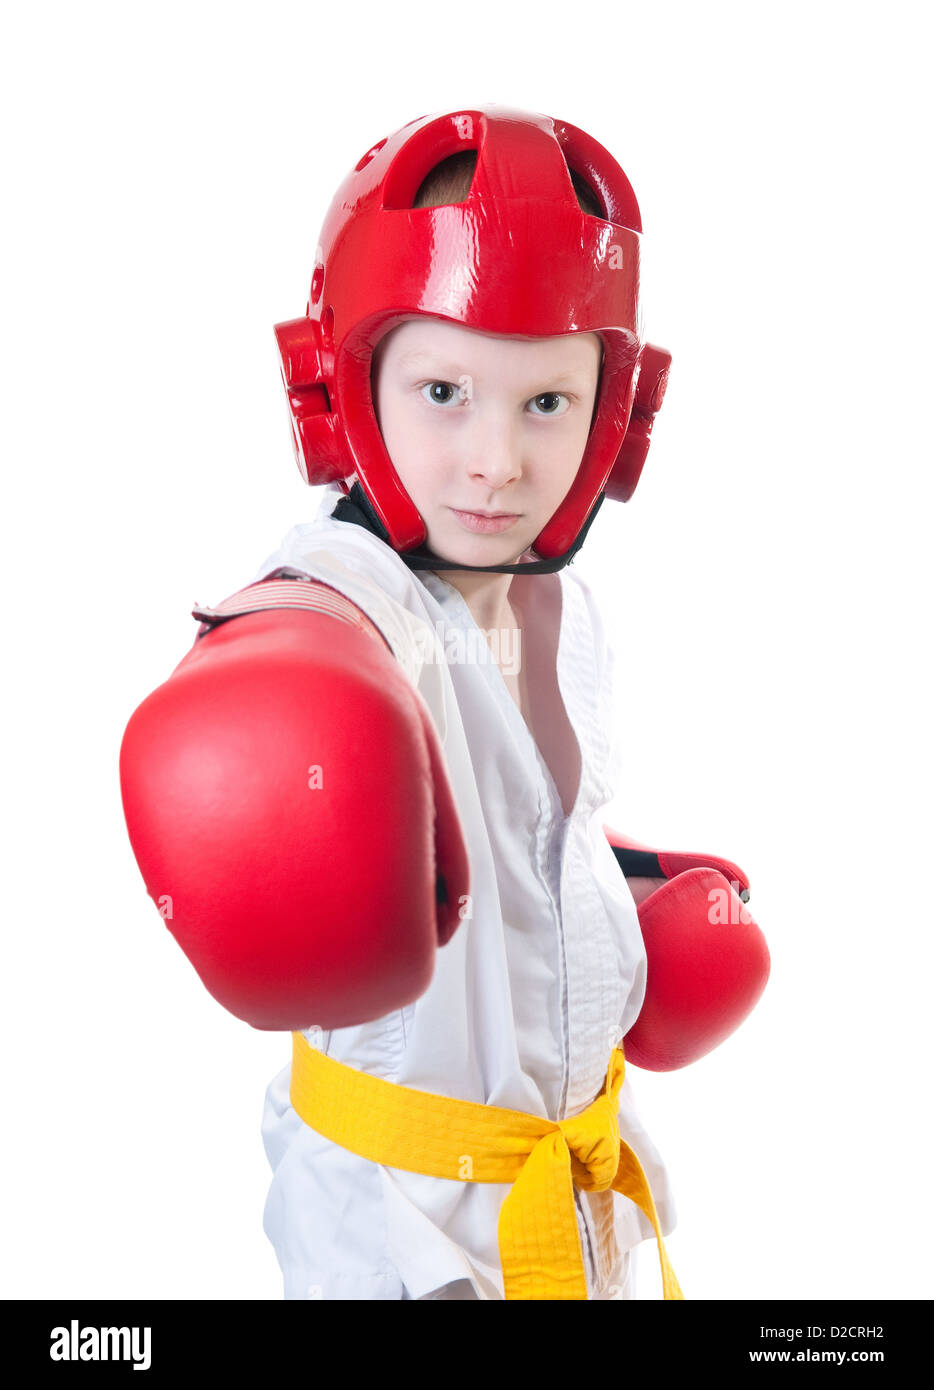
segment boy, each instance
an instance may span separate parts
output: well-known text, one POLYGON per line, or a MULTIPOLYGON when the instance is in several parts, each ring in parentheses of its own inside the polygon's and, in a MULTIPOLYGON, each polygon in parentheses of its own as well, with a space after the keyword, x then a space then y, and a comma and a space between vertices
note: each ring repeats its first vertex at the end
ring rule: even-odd
MULTIPOLYGON (((284 589, 341 596, 380 637, 430 715, 425 780, 434 796, 433 845, 401 771, 374 782, 375 816, 362 832, 332 799, 305 852, 332 894, 336 877, 346 904, 325 929, 321 893, 314 931, 299 917, 297 931, 331 954, 343 938, 342 984, 315 995, 308 979, 300 1023, 284 1022, 283 994, 305 967, 283 968, 272 1011, 251 997, 256 975, 215 989, 216 948, 207 965, 173 924, 212 993, 259 1027, 293 1027, 293 1062, 270 1083, 262 1129, 274 1175, 264 1218, 291 1298, 631 1298, 631 1250, 657 1235, 667 1296, 680 1296, 661 1243, 676 1219, 666 1171, 637 1114, 617 1043, 632 1033, 646 1000, 646 956, 635 899, 665 894, 670 874, 636 851, 631 890, 599 815, 617 787, 611 655, 589 587, 566 569, 606 494, 626 500, 637 483, 668 357, 640 342, 638 319, 638 208, 622 169, 588 135, 545 118, 491 107, 418 120, 366 153, 336 196, 324 225, 307 317, 277 327, 299 463, 308 482, 330 484, 315 522, 294 528, 242 597, 200 615, 202 645, 264 633, 256 606, 293 602, 284 589), (392 928, 381 895, 363 885, 393 874, 385 839, 405 850, 422 835, 420 862, 437 867, 438 953, 397 989, 376 961, 392 928), (514 1174, 483 1126, 500 1118, 507 1152, 527 1120, 532 1138, 514 1174), (333 857, 356 835, 359 872, 336 876, 333 857), (550 1228, 571 1221, 553 1249, 534 1222, 551 1201, 550 1228), (342 995, 354 933, 366 943, 342 995), (621 1150, 631 1157, 629 1187, 614 1182, 621 1150)), ((396 743, 376 720, 346 717, 346 745, 329 754, 320 788, 340 787, 396 743)), ((394 969, 431 913, 422 884, 413 894, 407 933, 383 959, 394 969)), ((742 1007, 764 985, 762 953, 752 955, 742 1007)), ((296 697, 341 680, 350 658, 334 673, 296 682, 296 697)), ((378 661, 372 637, 358 667, 378 661)), ((270 649, 255 645, 251 675, 270 649)), ((395 908, 402 889, 394 881, 385 896, 395 908)), ((220 874, 210 903, 226 892, 220 874)))

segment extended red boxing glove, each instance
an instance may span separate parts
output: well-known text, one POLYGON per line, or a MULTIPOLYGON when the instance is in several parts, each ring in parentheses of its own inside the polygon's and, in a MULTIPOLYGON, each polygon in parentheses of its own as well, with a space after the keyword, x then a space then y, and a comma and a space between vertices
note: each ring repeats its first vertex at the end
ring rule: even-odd
POLYGON ((745 904, 749 896, 748 880, 736 865, 714 856, 656 851, 603 826, 623 873, 631 879, 665 878, 665 882, 642 899, 637 908, 647 956, 646 994, 639 1017, 623 1041, 626 1060, 649 1071, 668 1071, 687 1066, 713 1050, 739 1027, 759 1000, 769 977, 770 959, 765 939, 745 904))
POLYGON ((210 993, 233 1014, 264 1031, 359 1025, 417 1000, 432 980, 436 947, 447 943, 468 908, 469 864, 444 758, 428 707, 397 662, 377 628, 345 596, 323 584, 291 582, 274 586, 279 593, 299 594, 303 607, 272 607, 273 589, 263 581, 241 592, 253 608, 204 631, 168 680, 145 699, 128 722, 119 758, 123 803, 130 840, 149 894, 210 993))

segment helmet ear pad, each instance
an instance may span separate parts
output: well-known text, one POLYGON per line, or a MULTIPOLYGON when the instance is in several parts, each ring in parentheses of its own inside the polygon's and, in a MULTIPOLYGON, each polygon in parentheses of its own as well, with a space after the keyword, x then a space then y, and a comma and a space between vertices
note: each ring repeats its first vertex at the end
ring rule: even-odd
POLYGON ((642 347, 636 367, 635 388, 627 429, 605 486, 606 495, 611 499, 623 502, 630 500, 639 481, 649 448, 652 427, 665 395, 672 355, 666 350, 646 342, 642 347))
POLYGON ((340 385, 336 381, 335 359, 327 316, 321 321, 303 317, 275 324, 274 330, 280 358, 282 379, 288 401, 293 451, 302 478, 310 487, 338 482, 346 495, 349 491, 348 480, 357 478, 397 551, 421 545, 428 538, 424 523, 394 470, 379 429, 372 400, 371 361, 377 344, 396 325, 419 314, 384 316, 358 327, 342 352, 340 385), (340 400, 348 402, 348 409, 340 409, 340 400))
POLYGON ((326 337, 326 325, 306 316, 274 325, 274 331, 280 356, 282 378, 289 407, 293 449, 299 470, 305 482, 313 486, 343 481, 354 469, 353 460, 332 402, 328 384, 334 356, 326 337))

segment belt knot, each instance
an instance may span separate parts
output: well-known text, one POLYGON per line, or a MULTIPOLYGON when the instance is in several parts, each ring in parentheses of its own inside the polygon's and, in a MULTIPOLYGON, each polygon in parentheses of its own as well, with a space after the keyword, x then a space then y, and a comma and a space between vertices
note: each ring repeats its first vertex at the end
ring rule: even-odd
POLYGON ((570 1150, 572 1178, 578 1187, 590 1191, 603 1191, 612 1187, 619 1166, 620 1150, 620 1132, 615 1097, 603 1093, 578 1115, 559 1122, 559 1127, 570 1150))

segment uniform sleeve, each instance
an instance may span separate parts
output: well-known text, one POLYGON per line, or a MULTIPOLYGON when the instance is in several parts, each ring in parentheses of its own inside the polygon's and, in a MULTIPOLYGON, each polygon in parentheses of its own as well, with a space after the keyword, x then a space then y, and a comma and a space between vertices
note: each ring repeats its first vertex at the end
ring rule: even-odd
POLYGON ((403 672, 426 702, 442 743, 446 737, 447 718, 442 674, 445 668, 445 660, 438 636, 427 622, 388 595, 375 578, 360 568, 352 568, 348 558, 329 549, 313 524, 294 527, 277 550, 267 557, 256 573, 253 583, 282 567, 287 566, 338 590, 366 614, 386 639, 403 672))

